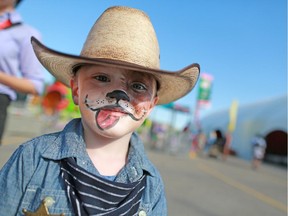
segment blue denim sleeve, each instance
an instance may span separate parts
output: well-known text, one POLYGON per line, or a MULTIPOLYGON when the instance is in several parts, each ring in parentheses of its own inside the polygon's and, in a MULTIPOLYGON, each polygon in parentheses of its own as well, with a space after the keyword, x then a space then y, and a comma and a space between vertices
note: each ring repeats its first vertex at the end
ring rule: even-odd
POLYGON ((152 215, 155 216, 167 216, 167 205, 165 192, 163 187, 162 187, 159 198, 156 203, 152 209, 152 215))
POLYGON ((32 159, 33 161, 31 146, 20 146, 13 154, 7 162, 3 167, 0 172, 0 189, 1 193, 0 206, 0 212, 5 213, 5 215, 16 215, 26 186, 31 178, 33 166, 32 159))

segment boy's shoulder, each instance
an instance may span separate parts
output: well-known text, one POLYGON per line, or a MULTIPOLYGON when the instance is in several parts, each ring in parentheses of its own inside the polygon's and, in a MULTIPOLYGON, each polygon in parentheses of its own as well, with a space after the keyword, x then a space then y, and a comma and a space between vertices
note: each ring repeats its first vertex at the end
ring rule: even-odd
POLYGON ((54 142, 59 136, 61 132, 60 131, 54 133, 46 134, 36 137, 33 138, 25 142, 19 146, 19 150, 20 148, 23 152, 28 151, 32 153, 32 152, 44 153, 51 145, 49 144, 54 143, 54 142))
POLYGON ((62 152, 68 152, 72 151, 71 148, 78 145, 80 141, 79 140, 79 136, 81 136, 81 134, 79 135, 78 133, 80 125, 78 120, 75 119, 66 124, 66 125, 62 131, 46 134, 39 136, 25 142, 25 143, 21 144, 19 148, 23 151, 28 151, 32 154, 39 154, 45 157, 53 159, 61 159, 62 155, 62 152))

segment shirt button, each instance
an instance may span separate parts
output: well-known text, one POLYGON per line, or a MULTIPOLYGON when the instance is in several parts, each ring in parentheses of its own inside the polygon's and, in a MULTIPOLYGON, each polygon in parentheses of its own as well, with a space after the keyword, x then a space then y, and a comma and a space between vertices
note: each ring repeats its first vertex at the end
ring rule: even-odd
POLYGON ((146 216, 146 212, 143 210, 142 210, 139 212, 139 216, 146 216))

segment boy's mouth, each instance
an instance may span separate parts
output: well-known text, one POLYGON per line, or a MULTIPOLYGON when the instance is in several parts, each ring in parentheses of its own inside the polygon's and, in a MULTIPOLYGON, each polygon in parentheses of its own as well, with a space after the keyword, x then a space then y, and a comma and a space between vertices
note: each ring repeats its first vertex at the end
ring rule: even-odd
POLYGON ((100 109, 96 114, 96 120, 97 124, 100 128, 104 130, 104 129, 108 129, 114 126, 120 119, 122 117, 125 115, 127 115, 127 113, 121 109, 100 109))
POLYGON ((94 112, 95 112, 95 118, 97 126, 102 130, 108 129, 112 127, 118 123, 120 119, 121 118, 125 116, 129 116, 132 120, 137 121, 141 120, 145 115, 146 111, 144 110, 141 115, 135 115, 135 109, 133 106, 126 103, 123 104, 118 102, 112 103, 108 101, 102 100, 98 101, 92 101, 88 100, 88 95, 87 95, 84 102, 87 108, 88 108, 94 112), (91 106, 95 103, 99 104, 97 105, 99 106, 91 106), (98 105, 103 104, 103 107, 98 105))

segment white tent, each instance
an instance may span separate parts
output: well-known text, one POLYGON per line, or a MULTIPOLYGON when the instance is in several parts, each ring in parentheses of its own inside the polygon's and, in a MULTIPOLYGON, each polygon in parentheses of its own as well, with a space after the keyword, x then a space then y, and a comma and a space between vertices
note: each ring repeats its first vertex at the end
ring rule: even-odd
MULTIPOLYGON (((249 104, 239 106, 238 109, 236 128, 232 135, 231 149, 233 149, 239 157, 250 160, 252 156, 251 140, 256 134, 260 134, 264 136, 267 142, 267 155, 266 160, 269 156, 271 160, 275 156, 281 159, 281 163, 287 164, 287 95, 277 97, 249 104)), ((229 107, 228 109, 213 113, 201 119, 201 126, 205 133, 208 133, 214 130, 220 130, 225 135, 229 121, 229 107)))

